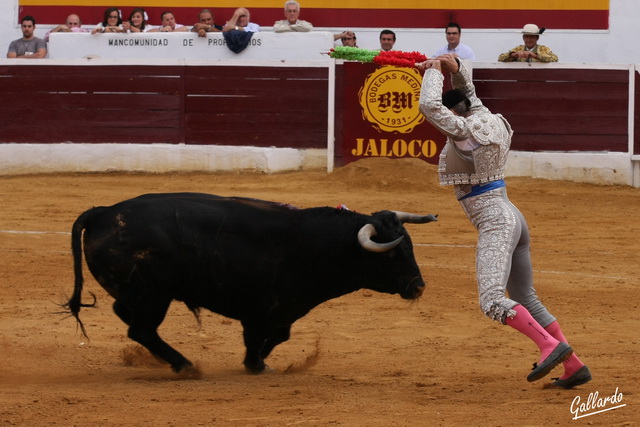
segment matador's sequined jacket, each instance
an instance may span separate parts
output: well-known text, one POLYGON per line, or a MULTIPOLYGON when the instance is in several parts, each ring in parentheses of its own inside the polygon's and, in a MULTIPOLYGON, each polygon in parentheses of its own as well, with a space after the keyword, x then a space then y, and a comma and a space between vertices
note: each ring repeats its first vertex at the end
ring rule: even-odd
POLYGON ((432 68, 425 71, 420 96, 420 110, 431 124, 447 136, 447 142, 440 155, 438 171, 441 185, 455 185, 456 197, 459 199, 471 191, 471 186, 504 179, 504 171, 513 132, 510 125, 502 115, 491 113, 477 97, 470 75, 462 63, 457 73, 452 75, 452 84, 454 88, 462 90, 471 102, 470 110, 471 114, 467 117, 457 116, 442 104, 442 93, 444 77, 440 71, 432 68), (470 151, 461 150, 453 141, 465 141, 477 142, 480 146, 470 151))

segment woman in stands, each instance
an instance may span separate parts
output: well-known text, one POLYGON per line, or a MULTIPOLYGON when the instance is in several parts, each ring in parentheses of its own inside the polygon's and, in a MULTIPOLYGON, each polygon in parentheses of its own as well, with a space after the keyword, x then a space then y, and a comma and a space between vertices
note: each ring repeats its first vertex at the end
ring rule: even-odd
POLYGON ((122 21, 119 10, 115 7, 111 7, 106 9, 104 13, 104 17, 102 22, 97 25, 92 32, 92 34, 109 32, 114 33, 124 32, 122 25, 122 21))
POLYGON ((126 32, 136 33, 137 32, 146 32, 153 28, 147 22, 147 14, 143 8, 135 8, 131 13, 128 21, 123 22, 123 27, 126 32))

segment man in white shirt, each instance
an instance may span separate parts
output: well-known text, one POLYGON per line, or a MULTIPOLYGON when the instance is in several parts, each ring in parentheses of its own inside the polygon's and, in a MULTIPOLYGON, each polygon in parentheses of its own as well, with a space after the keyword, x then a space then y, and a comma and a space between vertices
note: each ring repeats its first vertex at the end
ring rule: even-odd
POLYGON ((295 0, 288 0, 284 6, 284 12, 286 19, 282 20, 276 21, 274 25, 274 32, 278 33, 289 32, 311 32, 314 26, 309 22, 299 19, 300 9, 299 3, 295 0))
POLYGON ((433 57, 437 57, 444 54, 452 54, 461 59, 472 60, 472 61, 476 59, 475 55, 472 49, 466 45, 460 42, 461 36, 461 29, 460 25, 454 22, 450 22, 445 28, 447 44, 436 51, 433 57))
POLYGON ((189 28, 181 24, 177 24, 175 18, 174 14, 170 11, 164 11, 161 15, 161 23, 162 21, 161 27, 155 28, 148 31, 151 32, 184 32, 189 31, 189 28))
POLYGON ((226 32, 234 30, 238 31, 255 32, 259 32, 261 27, 257 24, 250 22, 250 12, 245 7, 241 7, 237 8, 230 20, 227 22, 223 28, 223 32, 226 32))

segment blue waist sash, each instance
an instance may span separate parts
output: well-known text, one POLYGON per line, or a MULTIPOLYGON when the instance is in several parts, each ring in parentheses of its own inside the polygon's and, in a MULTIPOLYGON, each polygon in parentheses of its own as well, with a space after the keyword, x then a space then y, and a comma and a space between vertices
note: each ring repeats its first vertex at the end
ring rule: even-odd
POLYGON ((477 185, 472 186, 471 192, 465 195, 458 200, 462 200, 471 197, 477 196, 484 193, 495 189, 502 188, 506 186, 505 182, 502 178, 501 180, 493 181, 485 184, 477 185))

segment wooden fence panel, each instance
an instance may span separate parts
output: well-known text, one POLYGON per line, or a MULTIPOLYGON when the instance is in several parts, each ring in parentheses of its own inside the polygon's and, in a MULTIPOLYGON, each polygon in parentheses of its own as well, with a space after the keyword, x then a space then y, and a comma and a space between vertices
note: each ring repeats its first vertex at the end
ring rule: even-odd
POLYGON ((327 137, 328 68, 208 66, 51 66, 39 64, 35 66, 0 66, 0 93, 13 102, 0 105, 0 142, 17 142, 140 143, 173 143, 306 148, 325 148, 327 137))
POLYGON ((186 71, 185 85, 186 95, 186 140, 193 144, 212 144, 266 146, 280 146, 298 148, 326 148, 328 85, 328 72, 326 68, 237 67, 189 67, 186 71))
POLYGON ((474 69, 473 76, 478 96, 491 111, 501 113, 509 120, 515 131, 511 148, 515 150, 534 151, 628 151, 628 70, 570 69, 537 69, 474 69))
POLYGON ((32 66, 8 66, 0 68, 0 93, 14 101, 0 106, 0 142, 25 142, 54 143, 65 142, 88 143, 181 143, 181 67, 113 66, 96 67, 45 65, 32 66))

